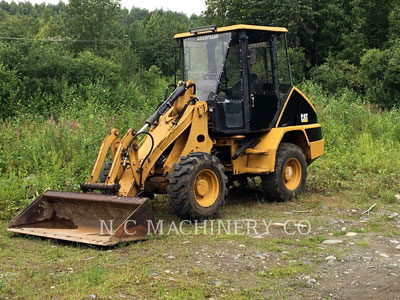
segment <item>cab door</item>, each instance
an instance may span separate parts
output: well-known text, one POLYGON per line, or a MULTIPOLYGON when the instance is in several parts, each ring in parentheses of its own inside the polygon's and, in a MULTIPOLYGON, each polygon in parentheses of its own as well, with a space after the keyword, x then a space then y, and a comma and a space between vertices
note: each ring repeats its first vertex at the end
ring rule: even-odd
POLYGON ((247 50, 248 80, 248 85, 250 112, 250 131, 265 131, 271 129, 276 122, 276 117, 286 99, 291 87, 290 69, 287 55, 285 39, 283 34, 275 34, 271 33, 262 41, 259 39, 249 39, 247 50))
POLYGON ((214 117, 215 131, 225 134, 234 134, 247 133, 249 130, 249 122, 248 93, 246 94, 247 85, 244 79, 246 72, 243 67, 243 58, 242 43, 245 41, 240 38, 241 34, 236 32, 235 32, 232 37, 228 52, 224 63, 223 70, 220 77, 218 89, 213 101, 215 108, 214 117))

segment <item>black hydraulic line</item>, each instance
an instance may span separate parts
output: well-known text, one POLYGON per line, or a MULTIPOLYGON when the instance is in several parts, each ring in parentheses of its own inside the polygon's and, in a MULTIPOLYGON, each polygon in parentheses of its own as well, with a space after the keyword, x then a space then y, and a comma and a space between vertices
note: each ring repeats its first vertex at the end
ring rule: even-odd
POLYGON ((143 167, 144 163, 145 163, 152 152, 154 147, 154 139, 152 135, 148 132, 143 131, 145 132, 140 132, 136 134, 134 138, 138 138, 136 137, 140 135, 140 134, 144 134, 149 136, 151 140, 152 144, 150 149, 149 151, 143 160, 138 171, 140 175, 139 180, 139 188, 143 187, 142 186, 142 179, 143 167))
POLYGON ((187 108, 191 103, 194 103, 199 100, 196 98, 191 98, 185 105, 175 120, 172 123, 174 127, 180 120, 185 112, 187 108))
POLYGON ((169 98, 164 101, 150 117, 146 120, 146 124, 150 125, 151 126, 157 121, 158 121, 159 117, 165 113, 171 108, 174 103, 186 90, 186 84, 182 82, 183 83, 179 84, 169 97, 169 98))
POLYGON ((239 147, 231 159, 234 160, 236 160, 247 148, 251 148, 256 146, 260 141, 261 140, 256 137, 252 137, 245 140, 239 145, 239 147))
MULTIPOLYGON (((144 131, 140 132, 134 135, 127 147, 127 149, 124 149, 123 155, 125 160, 129 159, 130 162, 129 151, 130 147, 131 147, 133 142, 139 135, 143 134, 149 136, 152 142, 151 147, 149 151, 143 160, 138 171, 140 174, 139 185, 139 189, 142 185, 142 178, 143 166, 145 162, 148 158, 152 152, 154 147, 154 139, 152 135, 148 132, 144 131)), ((124 166, 123 172, 125 172, 125 168, 124 166)))
MULTIPOLYGON (((175 87, 175 89, 168 99, 164 100, 162 104, 158 107, 155 113, 146 120, 146 124, 150 125, 150 126, 154 124, 154 122, 158 121, 159 117, 164 114, 183 93, 189 88, 194 87, 194 91, 196 91, 196 86, 193 82, 186 87, 186 83, 182 82, 177 87, 174 83, 167 86, 166 93, 166 97, 170 87, 175 87)), ((139 135, 144 134, 150 137, 152 143, 149 151, 146 156, 143 160, 138 171, 140 173, 139 188, 142 187, 142 180, 143 166, 152 152, 154 147, 154 139, 152 135, 148 132, 144 131, 140 131, 135 134, 129 143, 126 150, 124 150, 124 159, 129 159, 130 161, 129 154, 129 150, 132 145, 134 141, 139 135)), ((185 105, 183 109, 176 119, 172 125, 176 125, 179 120, 182 116, 188 105, 192 102, 197 100, 197 98, 191 98, 185 105), (175 123, 177 119, 178 121, 175 123)))
POLYGON ((187 90, 192 87, 194 87, 194 93, 192 94, 196 94, 196 87, 195 82, 194 84, 193 82, 189 84, 186 88, 187 90))
POLYGON ((166 88, 164 97, 163 101, 162 101, 157 105, 156 110, 160 107, 167 98, 168 96, 169 89, 172 87, 174 87, 175 90, 177 86, 178 85, 171 83, 173 84, 169 84, 166 88))

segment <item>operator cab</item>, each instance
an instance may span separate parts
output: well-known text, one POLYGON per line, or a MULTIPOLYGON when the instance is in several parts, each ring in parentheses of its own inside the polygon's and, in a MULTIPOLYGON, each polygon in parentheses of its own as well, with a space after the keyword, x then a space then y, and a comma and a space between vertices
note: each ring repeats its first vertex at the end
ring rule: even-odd
POLYGON ((218 28, 212 25, 193 29, 188 33, 178 34, 174 38, 178 40, 180 51, 180 79, 186 81, 190 79, 196 83, 196 94, 199 100, 206 100, 209 107, 210 131, 221 134, 235 134, 266 131, 275 126, 278 116, 292 86, 292 81, 288 56, 286 38, 287 28, 246 25, 237 25, 218 28))

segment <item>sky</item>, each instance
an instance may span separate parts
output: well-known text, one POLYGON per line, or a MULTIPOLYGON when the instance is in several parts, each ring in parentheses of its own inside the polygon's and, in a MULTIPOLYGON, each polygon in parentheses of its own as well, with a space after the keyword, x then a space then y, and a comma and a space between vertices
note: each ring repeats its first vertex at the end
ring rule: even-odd
MULTIPOLYGON (((193 13, 198 15, 206 9, 205 0, 121 0, 121 6, 130 9, 133 7, 144 8, 150 10, 160 9, 169 10, 180 12, 184 12, 188 16, 192 15, 193 13)), ((44 2, 53 4, 57 4, 60 0, 14 0, 14 2, 31 2, 32 4, 36 4, 44 2)), ((7 2, 11 2, 13 0, 7 0, 7 2)), ((63 2, 68 2, 67 0, 63 0, 63 2)))

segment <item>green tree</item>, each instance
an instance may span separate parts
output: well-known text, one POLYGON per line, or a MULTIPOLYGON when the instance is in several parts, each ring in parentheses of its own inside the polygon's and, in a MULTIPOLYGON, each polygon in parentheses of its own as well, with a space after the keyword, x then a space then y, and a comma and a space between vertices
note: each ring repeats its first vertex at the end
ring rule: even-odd
POLYGON ((388 37, 389 41, 393 41, 397 39, 400 39, 400 17, 399 19, 400 13, 400 3, 395 3, 388 17, 388 37))
POLYGON ((6 17, 5 21, 0 22, 0 28, 1 36, 5 37, 18 38, 32 38, 39 28, 39 23, 38 19, 35 19, 29 16, 19 16, 11 15, 6 17))
POLYGON ((66 36, 73 40, 78 40, 81 42, 71 43, 71 48, 76 52, 87 50, 91 50, 100 55, 106 55, 109 49, 119 47, 122 41, 124 31, 122 25, 122 20, 119 0, 70 0, 64 17, 65 31, 66 36))
POLYGON ((250 0, 206 0, 207 8, 204 14, 206 22, 220 26, 244 23, 257 25, 286 27, 289 31, 288 36, 288 43, 291 50, 294 71, 300 72, 294 76, 296 80, 301 80, 309 65, 308 61, 315 51, 313 47, 314 43, 314 37, 316 25, 315 20, 316 14, 313 10, 313 1, 309 0, 283 0, 279 1, 273 0, 264 0, 260 1, 250 0))
POLYGON ((348 29, 348 24, 344 4, 345 6, 345 1, 333 0, 318 0, 313 2, 313 9, 316 13, 315 20, 316 25, 315 40, 311 53, 311 63, 314 65, 323 63, 328 54, 336 54, 341 48, 341 33, 348 29))
POLYGON ((337 93, 339 90, 348 88, 358 90, 360 89, 360 86, 357 67, 347 61, 336 58, 332 56, 329 56, 324 64, 315 67, 311 72, 311 77, 314 82, 321 84, 324 88, 326 90, 332 93, 337 93))
POLYGON ((279 1, 271 0, 263 0, 259 1, 253 0, 206 0, 207 8, 204 14, 205 20, 209 23, 214 23, 219 26, 223 26, 228 25, 244 23, 257 25, 276 26, 280 26, 287 27, 289 31, 289 44, 293 47, 301 47, 305 48, 312 44, 315 25, 315 14, 312 9, 312 0, 283 0, 279 1))
POLYGON ((20 80, 17 76, 16 72, 14 71, 7 70, 6 67, 0 64, 0 100, 1 98, 0 105, 0 119, 9 117, 15 114, 19 106, 19 100, 21 96, 21 92, 22 86, 20 80))
POLYGON ((366 99, 370 102, 386 107, 400 106, 400 40, 397 40, 391 47, 385 50, 373 49, 368 50, 362 57, 361 60, 360 75, 365 92, 366 99))
POLYGON ((165 75, 172 75, 174 70, 174 48, 176 43, 172 37, 177 33, 187 31, 189 28, 189 20, 186 15, 169 11, 159 10, 152 12, 150 19, 145 23, 144 21, 140 20, 133 23, 129 34, 133 51, 137 53, 143 66, 147 69, 154 65, 158 66, 165 75))

